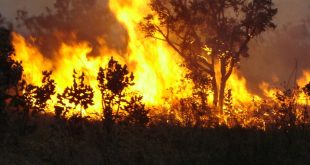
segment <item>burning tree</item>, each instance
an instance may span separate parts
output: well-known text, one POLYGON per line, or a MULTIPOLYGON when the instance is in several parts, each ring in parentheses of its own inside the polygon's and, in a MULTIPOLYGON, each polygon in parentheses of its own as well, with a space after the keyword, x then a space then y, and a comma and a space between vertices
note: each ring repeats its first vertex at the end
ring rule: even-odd
POLYGON ((42 80, 42 84, 41 86, 37 86, 30 84, 25 87, 25 91, 23 95, 26 105, 25 109, 26 108, 28 108, 32 110, 32 114, 40 113, 41 112, 45 112, 46 109, 48 105, 48 101, 52 99, 50 98, 56 93, 55 91, 56 85, 54 80, 52 79, 51 78, 52 71, 44 71, 42 72, 43 76, 42 80))
POLYGON ((248 43, 255 37, 270 28, 275 28, 275 24, 272 21, 273 16, 278 12, 271 0, 216 0, 152 0, 150 6, 153 12, 147 16, 141 24, 142 30, 146 33, 146 37, 150 37, 165 41, 180 55, 185 59, 186 66, 192 71, 191 76, 195 82, 195 77, 209 77, 211 81, 211 85, 213 93, 213 104, 223 110, 226 83, 232 73, 234 68, 238 66, 241 57, 248 57, 248 43))
MULTIPOLYGON (((83 112, 83 110, 86 110, 89 106, 94 104, 93 102, 94 92, 90 85, 85 84, 85 75, 83 72, 79 77, 76 72, 77 71, 74 71, 73 78, 73 86, 69 87, 67 87, 64 91, 62 95, 58 94, 58 99, 59 104, 63 106, 65 109, 64 115, 72 108, 77 109, 78 107, 80 108, 80 112, 78 117, 82 118, 83 112), (70 107, 70 104, 74 104, 72 105, 76 107, 70 107)), ((55 107, 57 110, 58 112, 59 107, 55 107)))
MULTIPOLYGON (((128 102, 129 95, 126 91, 126 89, 134 84, 134 74, 129 72, 126 65, 122 66, 118 62, 111 58, 108 64, 108 68, 100 68, 97 78, 99 84, 98 86, 100 90, 102 98, 103 118, 104 124, 108 131, 111 131, 113 125, 120 117, 120 113, 129 113, 126 119, 129 123, 136 124, 145 125, 148 121, 147 115, 148 111, 145 110, 145 106, 142 102, 142 97, 132 96, 128 102)), ((121 115, 125 116, 126 114, 121 115)))

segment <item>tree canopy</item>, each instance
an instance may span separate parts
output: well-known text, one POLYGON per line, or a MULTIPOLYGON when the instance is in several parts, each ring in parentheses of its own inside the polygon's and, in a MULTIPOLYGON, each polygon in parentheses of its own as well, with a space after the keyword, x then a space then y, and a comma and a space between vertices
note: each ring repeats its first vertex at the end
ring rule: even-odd
POLYGON ((151 0, 150 6, 153 12, 146 16, 141 26, 147 37, 152 37, 166 42, 180 55, 185 59, 186 66, 192 71, 192 77, 201 77, 201 75, 211 78, 211 84, 214 95, 214 105, 218 106, 222 109, 226 83, 233 71, 240 61, 241 57, 248 57, 248 44, 252 39, 268 29, 277 27, 272 20, 277 11, 273 4, 272 0, 151 0), (220 77, 219 81, 216 77, 220 77))

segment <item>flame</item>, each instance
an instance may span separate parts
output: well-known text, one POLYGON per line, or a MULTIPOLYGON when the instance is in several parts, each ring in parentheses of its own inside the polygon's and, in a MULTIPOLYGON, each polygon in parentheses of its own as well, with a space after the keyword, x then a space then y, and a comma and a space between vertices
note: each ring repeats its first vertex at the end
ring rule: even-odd
MULTIPOLYGON (((176 87, 180 86, 181 80, 185 75, 186 71, 178 65, 182 62, 182 59, 171 49, 164 42, 152 39, 147 39, 142 32, 136 32, 139 28, 139 24, 144 18, 145 14, 140 13, 146 13, 150 10, 146 2, 137 0, 131 1, 115 0, 109 4, 112 11, 113 11, 120 23, 122 23, 127 29, 129 36, 128 52, 130 52, 129 59, 129 63, 133 63, 136 64, 135 70, 136 80, 137 85, 134 88, 140 91, 143 91, 144 99, 151 103, 157 104, 162 102, 161 98, 167 94, 165 90, 170 87, 176 87)), ((186 90, 182 92, 182 93, 186 93, 186 90)))
MULTIPOLYGON (((87 111, 91 113, 100 111, 101 107, 101 98, 96 79, 97 73, 100 66, 105 67, 110 57, 112 56, 121 63, 127 65, 130 71, 134 72, 135 78, 135 84, 131 89, 137 91, 143 95, 144 102, 148 105, 160 105, 166 102, 164 98, 170 92, 166 89, 177 89, 181 84, 184 88, 183 79, 188 70, 180 66, 183 60, 164 43, 159 41, 149 39, 145 39, 144 34, 138 30, 139 24, 142 20, 144 16, 142 13, 149 11, 147 4, 143 1, 110 1, 110 7, 119 21, 126 27, 129 37, 129 42, 126 54, 120 54, 115 52, 107 47, 104 40, 99 35, 98 40, 101 43, 100 54, 96 56, 90 56, 92 49, 91 45, 84 41, 80 41, 74 40, 75 37, 70 36, 73 40, 69 43, 61 43, 61 46, 51 59, 46 57, 34 46, 30 44, 20 35, 16 33, 13 34, 13 42, 16 52, 16 60, 23 61, 24 75, 27 82, 37 85, 41 85, 42 74, 40 73, 44 70, 53 70, 52 78, 56 81, 56 93, 62 93, 66 87, 72 85, 72 75, 74 69, 79 73, 84 72, 87 78, 87 83, 90 84, 95 91, 94 102, 96 104, 87 111)), ((188 85, 178 95, 181 97, 189 96, 191 92, 191 82, 187 81, 188 85)), ((57 99, 55 96, 52 101, 55 106, 57 99)))
POLYGON ((233 95, 234 93, 233 98, 236 100, 233 100, 234 105, 247 104, 251 103, 254 98, 256 101, 260 101, 261 99, 259 96, 252 93, 248 91, 246 84, 246 79, 238 74, 237 72, 234 72, 230 77, 227 83, 227 88, 232 90, 233 95))
MULTIPOLYGON (((297 80, 297 83, 299 87, 303 87, 307 85, 309 82, 310 84, 310 70, 306 70, 304 71, 303 72, 303 76, 297 80)), ((304 105, 309 105, 309 98, 310 100, 309 95, 308 97, 305 93, 301 93, 298 98, 298 103, 304 105)))
MULTIPOLYGON (((24 69, 24 77, 28 83, 40 85, 42 77, 41 71, 46 70, 53 70, 52 78, 56 81, 56 93, 61 94, 65 88, 72 85, 73 78, 72 77, 73 69, 79 73, 84 72, 86 75, 86 81, 95 90, 94 101, 95 105, 89 108, 86 113, 88 114, 101 112, 101 98, 96 78, 99 67, 105 67, 111 56, 122 64, 126 64, 131 72, 135 74, 135 85, 130 89, 138 92, 143 95, 143 101, 149 106, 161 106, 166 105, 168 109, 173 105, 177 99, 190 97, 192 94, 192 89, 193 85, 191 81, 184 78, 188 71, 187 69, 181 66, 183 59, 164 42, 158 40, 145 38, 143 33, 139 29, 139 24, 147 13, 151 11, 148 5, 148 1, 134 0, 115 0, 109 2, 109 7, 119 21, 126 29, 129 37, 127 50, 125 54, 121 54, 107 47, 103 38, 98 35, 98 40, 101 45, 99 54, 95 55, 90 55, 92 51, 92 46, 86 41, 77 41, 73 35, 71 42, 63 42, 59 48, 52 57, 45 57, 35 45, 28 43, 26 39, 16 33, 13 34, 13 43, 16 53, 16 60, 21 61, 24 69), (173 96, 167 99, 172 93, 173 96)), ((257 121, 257 119, 250 118, 245 114, 254 111, 255 107, 252 106, 253 100, 258 101, 262 101, 262 97, 249 92, 246 79, 237 72, 235 70, 227 82, 227 89, 231 89, 233 98, 232 102, 234 109, 230 110, 235 114, 237 119, 243 122, 242 126, 247 127, 253 122, 260 122, 265 125, 264 121, 257 121)), ((267 83, 263 82, 259 85, 265 97, 274 99, 277 89, 273 88, 267 83)), ((297 81, 299 86, 303 86, 310 81, 310 71, 305 71, 303 77, 297 81)), ((51 100, 50 109, 51 111, 58 101, 55 95, 51 100)), ((309 105, 305 101, 306 95, 300 95, 298 99, 299 103, 309 105)), ((218 114, 228 126, 230 125, 228 121, 230 116, 218 114)), ((212 103, 212 95, 208 95, 208 101, 212 103)), ((204 49, 207 51, 213 51, 206 46, 204 49)))

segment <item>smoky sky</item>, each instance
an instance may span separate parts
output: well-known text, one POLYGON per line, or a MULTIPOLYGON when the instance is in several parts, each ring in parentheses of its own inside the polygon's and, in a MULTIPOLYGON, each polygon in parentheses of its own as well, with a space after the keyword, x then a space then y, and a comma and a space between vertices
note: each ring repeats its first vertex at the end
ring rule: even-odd
MULTIPOLYGON (((247 80, 248 87, 254 92, 259 92, 259 84, 264 81, 272 84, 278 86, 285 82, 292 82, 295 77, 301 76, 302 71, 306 69, 310 69, 310 0, 274 0, 275 4, 278 9, 278 13, 275 18, 275 22, 278 27, 274 30, 270 30, 257 38, 250 43, 250 58, 242 58, 239 70, 241 73, 247 80)), ((107 18, 108 20, 101 23, 97 21, 95 22, 86 22, 90 20, 82 20, 81 22, 76 24, 75 30, 81 31, 80 36, 82 39, 95 40, 94 36, 99 35, 103 35, 108 43, 113 43, 110 46, 120 50, 125 49, 126 45, 126 31, 116 20, 113 16, 110 11, 106 10, 107 18), (89 30, 90 34, 82 32, 88 28, 93 28, 94 30, 89 30), (83 21, 89 25, 90 23, 91 27, 84 26, 83 21), (104 30, 103 34, 100 33, 104 30)), ((16 10, 21 9, 29 11, 29 15, 39 15, 46 10, 46 6, 51 7, 55 0, 0 0, 0 12, 10 20, 14 21, 16 14, 16 10)), ((100 0, 107 5, 108 0, 100 0)), ((96 13, 100 15, 105 13, 96 13)))
POLYGON ((29 42, 39 48, 39 49, 46 57, 55 58, 55 54, 61 45, 62 43, 71 44, 75 41, 84 41, 90 44, 92 48, 90 55, 100 55, 99 51, 102 46, 103 45, 120 53, 126 52, 128 36, 126 30, 117 20, 113 13, 110 10, 108 6, 108 0, 48 0, 43 2, 35 0, 18 1, 16 0, 16 6, 12 1, 6 2, 7 8, 12 7, 11 10, 3 9, 3 16, 13 23, 15 31, 24 35, 29 42))
POLYGON ((250 89, 255 92, 259 92, 259 84, 264 81, 271 84, 275 87, 292 87, 296 78, 302 76, 302 71, 305 70, 310 69, 310 0, 278 0, 274 2, 278 9, 278 13, 274 19, 278 27, 274 30, 270 30, 259 37, 250 43, 250 57, 246 59, 242 59, 240 70, 243 76, 247 79, 249 88, 250 89))

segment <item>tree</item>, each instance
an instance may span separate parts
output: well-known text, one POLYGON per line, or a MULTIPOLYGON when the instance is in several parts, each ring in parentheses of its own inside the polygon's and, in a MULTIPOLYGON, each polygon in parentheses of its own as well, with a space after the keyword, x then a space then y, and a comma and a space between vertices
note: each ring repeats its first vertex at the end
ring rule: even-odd
POLYGON ((165 41, 171 47, 181 56, 184 58, 186 66, 193 72, 191 74, 195 82, 195 77, 210 77, 214 100, 213 104, 222 110, 223 107, 226 83, 232 73, 234 68, 238 66, 241 57, 248 57, 248 43, 255 37, 270 28, 275 28, 275 24, 272 22, 273 16, 278 12, 271 0, 152 0, 150 4, 153 13, 148 15, 141 24, 142 29, 145 33, 146 37, 150 37, 165 41))
POLYGON ((134 84, 134 75, 128 71, 128 69, 126 65, 123 66, 116 61, 115 61, 112 56, 109 62, 107 68, 100 67, 97 78, 98 82, 98 86, 100 90, 102 98, 103 118, 104 124, 108 132, 111 130, 115 122, 119 122, 121 117, 125 117, 125 123, 126 121, 130 124, 137 125, 145 125, 148 121, 148 110, 145 109, 145 106, 142 102, 142 96, 135 95, 131 96, 132 93, 129 93, 127 89, 134 84))
POLYGON ((310 81, 309 83, 305 85, 302 89, 307 96, 310 96, 310 81))
POLYGON ((45 112, 46 108, 48 104, 48 100, 50 100, 52 95, 56 94, 55 89, 56 85, 54 80, 50 77, 52 73, 52 71, 44 71, 42 72, 43 76, 42 81, 42 86, 37 86, 30 84, 25 87, 24 98, 27 107, 32 110, 32 114, 40 113, 41 112, 45 112))
MULTIPOLYGON (((83 110, 86 110, 89 106, 94 104, 93 102, 94 92, 91 86, 85 84, 85 75, 83 72, 79 77, 76 72, 77 71, 74 71, 73 76, 73 86, 69 87, 66 88, 62 94, 63 95, 58 94, 58 102, 62 107, 65 111, 63 115, 65 116, 68 111, 73 108, 75 110, 80 107, 80 110, 78 114, 78 117, 82 118, 83 116, 83 110), (70 104, 74 104, 72 106, 68 105, 70 104)), ((59 107, 54 107, 59 110, 59 107)), ((57 111, 56 114, 57 116, 57 111)))
POLYGON ((134 84, 133 81, 134 78, 133 73, 129 73, 129 72, 126 65, 123 66, 121 65, 111 57, 111 58, 108 63, 108 68, 104 69, 100 66, 97 78, 97 79, 99 83, 98 86, 100 90, 102 98, 102 106, 103 110, 104 124, 108 131, 110 131, 111 130, 116 119, 118 119, 120 110, 124 110, 123 104, 126 102, 125 97, 126 95, 124 90, 128 87, 134 84), (115 111, 115 113, 113 113, 113 108, 115 111))
MULTIPOLYGON (((4 127, 5 124, 7 119, 6 117, 7 115, 6 108, 8 104, 7 100, 12 99, 17 95, 19 94, 18 87, 19 81, 21 80, 22 76, 23 69, 20 62, 18 62, 13 59, 14 53, 14 49, 12 43, 12 38, 10 30, 0 27, 0 127, 4 127)), ((0 19, 1 21, 1 16, 0 19)))
POLYGON ((149 110, 146 110, 145 106, 142 102, 142 96, 133 96, 125 107, 125 111, 129 114, 126 117, 125 122, 127 122, 132 125, 139 126, 145 126, 149 121, 148 114, 149 110))

